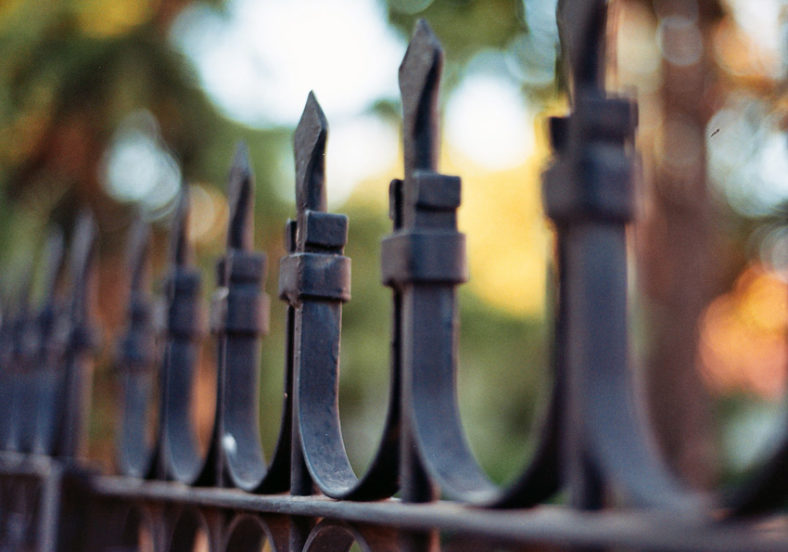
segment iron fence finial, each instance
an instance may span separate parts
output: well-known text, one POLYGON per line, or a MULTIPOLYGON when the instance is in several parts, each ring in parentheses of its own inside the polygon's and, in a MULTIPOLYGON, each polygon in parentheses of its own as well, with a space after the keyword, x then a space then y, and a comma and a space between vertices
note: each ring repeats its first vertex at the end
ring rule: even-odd
POLYGON ((146 280, 146 268, 150 245, 150 229, 148 224, 142 217, 138 216, 134 221, 130 234, 130 240, 128 246, 127 265, 131 273, 130 288, 130 293, 138 293, 144 291, 146 280))
POLYGON ((79 214, 76 221, 69 265, 69 270, 72 288, 71 307, 72 320, 83 320, 87 306, 86 301, 89 282, 88 274, 90 270, 97 230, 93 216, 89 210, 83 209, 79 214))
POLYGON ((176 200, 176 207, 171 224, 170 237, 170 248, 169 252, 170 262, 175 266, 183 266, 187 265, 190 259, 190 253, 188 243, 189 193, 187 183, 182 183, 181 187, 176 200))
POLYGON ((63 234, 59 227, 53 227, 49 230, 44 248, 45 272, 43 289, 44 291, 44 302, 48 303, 53 302, 56 292, 58 276, 60 272, 64 250, 64 241, 63 234))
POLYGON ((310 91, 301 117, 294 133, 294 147, 296 170, 296 195, 297 209, 300 213, 307 209, 317 211, 326 211, 325 172, 325 148, 328 129, 328 125, 325 115, 316 98, 314 92, 310 91))
POLYGON ((399 85, 401 93, 403 110, 403 131, 405 166, 405 178, 409 178, 414 169, 435 169, 437 164, 438 124, 437 108, 439 85, 443 62, 443 52, 439 41, 427 23, 422 19, 417 22, 415 30, 399 69, 399 85))
POLYGON ((249 159, 249 151, 247 145, 239 141, 229 174, 228 193, 230 212, 227 237, 227 248, 245 251, 250 251, 253 246, 254 223, 253 214, 253 175, 249 159))
POLYGON ((578 1, 574 0, 559 0, 557 11, 558 27, 567 76, 571 76, 573 88, 589 86, 599 88, 603 87, 605 64, 605 30, 607 22, 607 0, 578 1))

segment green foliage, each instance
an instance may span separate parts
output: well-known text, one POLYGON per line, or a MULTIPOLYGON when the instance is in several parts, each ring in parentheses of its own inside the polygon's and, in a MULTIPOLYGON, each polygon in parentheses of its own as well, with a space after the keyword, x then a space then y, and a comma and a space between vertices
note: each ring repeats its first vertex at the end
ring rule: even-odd
POLYGON ((416 20, 421 17, 427 20, 439 38, 451 63, 462 64, 468 61, 480 50, 486 48, 504 49, 510 40, 519 33, 527 30, 521 1, 513 0, 492 0, 482 1, 460 0, 438 0, 432 3, 425 9, 416 13, 404 13, 396 9, 401 2, 389 0, 389 21, 409 36, 416 20))
MULTIPOLYGON (((122 120, 137 109, 149 110, 158 122, 162 141, 178 161, 185 179, 224 188, 234 145, 241 138, 248 142, 257 179, 256 194, 257 245, 269 254, 268 292, 272 295, 271 333, 263 342, 262 412, 264 439, 270 454, 278 429, 284 349, 284 306, 275 298, 278 258, 284 254, 281 235, 286 216, 293 215, 291 203, 282 201, 274 191, 282 188, 281 155, 290 148, 290 129, 256 130, 223 118, 205 94, 185 60, 170 45, 155 11, 145 21, 113 34, 95 34, 78 19, 78 2, 19 2, 0 8, 0 141, 0 260, 7 264, 29 258, 46 225, 54 223, 69 231, 78 206, 88 203, 96 215, 101 231, 100 257, 103 268, 119 263, 134 205, 117 203, 103 189, 99 175, 101 158, 122 120)), ((526 452, 526 437, 547 355, 543 321, 512 319, 463 292, 460 392, 472 444, 480 450, 481 460, 498 481, 511 475, 526 452)), ((352 459, 362 467, 372 454, 383 423, 389 373, 390 291, 379 283, 379 241, 391 229, 385 213, 349 205, 350 235, 347 253, 353 260, 353 300, 345 309, 342 351, 342 413, 352 459)), ((417 16, 427 17, 446 48, 448 89, 456 82, 461 68, 480 48, 502 48, 526 28, 521 3, 514 0, 464 1, 437 1, 417 16)), ((102 315, 116 322, 103 330, 108 345, 100 359, 94 435, 103 456, 111 447, 111 343, 121 318, 118 299, 114 311, 102 315)), ((198 251, 206 296, 213 288, 213 263, 222 246, 221 240, 198 251)), ((409 34, 416 16, 390 11, 391 23, 409 34)), ((381 103, 376 109, 399 118, 399 107, 381 103)), ((124 297, 123 290, 104 288, 101 293, 124 297)), ((155 267, 161 271, 161 246, 155 267)), ((157 245, 162 246, 163 232, 159 228, 157 245)))

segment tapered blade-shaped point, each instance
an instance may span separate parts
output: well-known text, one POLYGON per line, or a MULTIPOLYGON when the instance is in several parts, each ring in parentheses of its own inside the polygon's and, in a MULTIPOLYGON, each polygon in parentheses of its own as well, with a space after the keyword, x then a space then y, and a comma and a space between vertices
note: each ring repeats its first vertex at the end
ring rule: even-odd
POLYGON ((185 266, 189 261, 188 231, 189 197, 187 185, 184 182, 181 186, 177 199, 177 203, 170 230, 170 236, 169 249, 170 261, 173 266, 185 266))
POLYGON ((228 191, 230 210, 227 238, 227 248, 248 251, 252 249, 254 224, 253 217, 253 176, 250 164, 248 147, 242 142, 237 145, 235 156, 230 170, 228 191))
POLYGON ((326 117, 313 92, 310 92, 300 120, 294 133, 294 147, 296 171, 296 198, 297 208, 300 213, 307 209, 318 211, 326 211, 325 174, 325 150, 328 128, 326 117))
POLYGON ((443 52, 439 41, 425 20, 421 19, 417 22, 414 33, 399 68, 399 84, 402 97, 403 107, 406 115, 417 110, 428 88, 437 84, 433 76, 437 72, 439 78, 443 60, 443 52))
POLYGON ((128 254, 128 265, 131 275, 131 281, 130 286, 132 293, 142 291, 145 283, 145 277, 147 261, 150 247, 150 225, 141 217, 137 217, 134 222, 130 230, 127 254, 128 254))
POLYGON ((605 44, 607 17, 607 0, 594 0, 579 2, 572 0, 560 0, 557 9, 557 18, 559 34, 564 57, 569 64, 568 71, 572 76, 575 88, 579 86, 600 85, 604 76, 605 44))
POLYGON ((44 297, 46 302, 50 302, 54 299, 56 291, 58 277, 63 259, 64 249, 64 241, 62 232, 58 227, 54 227, 49 231, 45 245, 44 254, 45 269, 44 290, 44 297))
POLYGON ((417 22, 414 33, 399 69, 399 84, 402 97, 406 172, 419 168, 434 169, 437 146, 437 106, 438 92, 443 62, 443 52, 439 41, 427 23, 422 19, 417 22))
POLYGON ((83 209, 78 215, 72 240, 69 268, 72 292, 71 299, 71 316, 76 319, 84 318, 87 306, 86 300, 89 283, 89 276, 97 231, 93 216, 88 209, 83 209))
POLYGON ((96 228, 93 216, 89 210, 83 209, 78 215, 75 226, 74 234, 72 239, 70 265, 70 274, 73 282, 83 280, 86 274, 91 258, 94 243, 96 235, 96 228))
POLYGON ((32 288, 33 272, 34 268, 32 258, 28 258, 22 272, 22 279, 19 285, 18 293, 19 301, 17 308, 19 314, 24 314, 28 311, 30 304, 32 288))

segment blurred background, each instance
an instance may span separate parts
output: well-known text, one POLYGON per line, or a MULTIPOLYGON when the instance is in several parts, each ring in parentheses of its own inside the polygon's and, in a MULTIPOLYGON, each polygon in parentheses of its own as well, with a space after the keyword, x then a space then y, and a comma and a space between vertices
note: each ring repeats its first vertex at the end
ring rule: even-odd
MULTIPOLYGON (((269 255, 268 293, 275 295, 284 221, 294 213, 292 134, 309 90, 314 90, 329 120, 327 171, 329 209, 350 215, 348 254, 353 261, 352 300, 345 308, 342 349, 341 407, 349 453, 359 472, 370 462, 383 424, 388 382, 389 291, 379 284, 379 241, 388 231, 387 182, 402 175, 397 70, 415 20, 424 16, 444 45, 446 60, 441 98, 443 139, 440 170, 464 178, 460 228, 467 234, 471 281, 462 287, 459 395, 470 441, 484 467, 497 482, 512 479, 530 455, 532 427, 545 400, 550 358, 552 238, 540 201, 540 173, 548 160, 545 117, 567 112, 566 84, 560 64, 555 0, 51 0, 4 0, 0 5, 0 253, 3 295, 10 299, 52 224, 69 233, 79 206, 89 205, 100 227, 97 321, 103 337, 94 379, 91 455, 111 469, 118 394, 111 361, 127 298, 124 247, 131 222, 139 212, 154 225, 154 275, 163 274, 167 226, 181 179, 191 188, 190 238, 203 271, 205 299, 213 289, 213 262, 223 251, 228 209, 224 195, 230 159, 238 139, 248 142, 256 175, 256 244, 269 255)), ((631 234, 634 365, 657 439, 674 469, 696 485, 709 486, 741 477, 773 444, 785 411, 788 250, 788 95, 788 3, 784 0, 610 0, 609 89, 635 97, 640 104, 638 218, 631 234)), ((266 450, 271 452, 277 433, 282 390, 284 305, 273 300, 271 333, 263 340, 261 419, 266 450)), ((196 385, 195 419, 205 440, 213 415, 214 348, 207 338, 196 385)))

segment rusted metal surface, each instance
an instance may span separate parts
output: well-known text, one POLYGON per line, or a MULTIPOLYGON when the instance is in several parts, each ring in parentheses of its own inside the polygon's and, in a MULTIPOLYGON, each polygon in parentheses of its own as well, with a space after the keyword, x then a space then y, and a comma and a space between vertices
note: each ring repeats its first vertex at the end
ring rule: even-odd
POLYGON ((342 304, 350 300, 350 259, 344 256, 348 218, 327 211, 324 162, 329 123, 311 92, 294 136, 296 216, 285 227, 286 256, 279 263, 279 298, 287 303, 283 401, 279 438, 270 459, 264 458, 259 429, 259 387, 260 367, 261 339, 268 329, 269 299, 262 290, 268 259, 253 246, 253 178, 247 148, 240 144, 231 165, 228 188, 230 211, 225 255, 218 261, 209 326, 217 351, 216 414, 206 455, 200 452, 190 414, 198 346, 205 333, 200 298, 201 274, 192 264, 187 237, 188 195, 184 185, 172 222, 161 322, 157 325, 148 264, 150 229, 140 220, 130 231, 128 253, 129 290, 126 329, 116 348, 116 372, 124 390, 118 436, 118 475, 100 475, 81 459, 94 332, 90 306, 95 227, 89 215, 81 215, 70 243, 67 297, 58 296, 64 245, 54 231, 44 254, 45 291, 42 306, 34 310, 24 288, 5 309, 0 340, 0 550, 261 550, 265 541, 271 550, 347 550, 354 541, 364 550, 463 550, 482 546, 509 549, 788 550, 784 518, 739 519, 743 514, 772 513, 786 498, 787 438, 763 470, 729 496, 702 497, 672 478, 651 446, 647 427, 640 422, 632 392, 627 315, 627 251, 624 234, 633 214, 633 144, 637 115, 633 101, 609 95, 603 87, 605 2, 562 3, 562 33, 572 81, 571 114, 550 121, 554 156, 544 178, 544 203, 556 230, 557 298, 550 397, 533 456, 513 485, 498 489, 477 464, 464 436, 457 403, 457 287, 467 279, 464 236, 457 231, 456 212, 461 202, 461 180, 438 172, 438 100, 443 54, 438 40, 424 21, 418 23, 399 71, 403 114, 404 173, 388 189, 393 229, 381 245, 382 283, 392 289, 389 409, 373 463, 360 478, 352 470, 341 434, 338 393, 342 304), (570 496, 566 506, 542 505, 563 490, 570 496))

